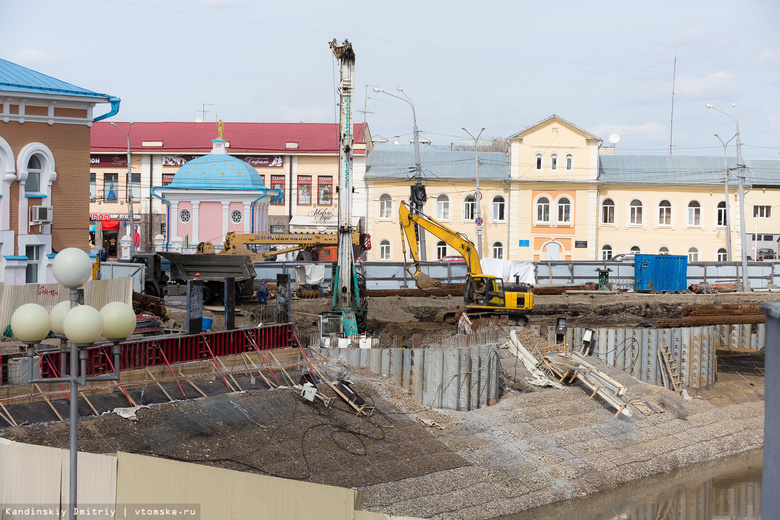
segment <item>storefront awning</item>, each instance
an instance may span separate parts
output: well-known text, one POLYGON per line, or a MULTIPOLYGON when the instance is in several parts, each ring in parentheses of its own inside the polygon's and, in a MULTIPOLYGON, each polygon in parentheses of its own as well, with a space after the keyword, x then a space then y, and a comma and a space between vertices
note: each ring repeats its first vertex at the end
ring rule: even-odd
MULTIPOLYGON (((118 231, 121 220, 115 219, 110 220, 103 220, 99 221, 101 225, 102 231, 118 231)), ((90 224, 90 231, 94 231, 96 224, 90 224)))

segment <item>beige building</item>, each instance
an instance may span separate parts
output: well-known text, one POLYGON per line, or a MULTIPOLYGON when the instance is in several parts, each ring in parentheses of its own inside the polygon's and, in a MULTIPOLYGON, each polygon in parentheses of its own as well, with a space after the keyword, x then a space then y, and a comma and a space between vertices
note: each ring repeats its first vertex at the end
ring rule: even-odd
MULTIPOLYGON (((140 230, 139 251, 151 251, 154 238, 162 235, 166 239, 172 218, 181 218, 178 214, 171 215, 167 204, 152 195, 152 188, 169 185, 177 171, 187 162, 211 152, 211 140, 218 136, 217 123, 157 122, 153 123, 117 123, 118 128, 102 123, 94 125, 92 132, 90 175, 90 206, 92 233, 95 246, 107 248, 111 256, 116 255, 119 238, 129 234, 128 185, 132 192, 134 219, 140 230), (129 177, 126 156, 128 133, 131 156, 131 172, 129 177)), ((338 142, 338 125, 314 123, 238 123, 224 122, 224 136, 227 153, 252 165, 267 188, 281 191, 282 195, 269 203, 269 229, 271 233, 324 231, 335 232, 337 224, 338 142)), ((356 225, 367 214, 364 180, 366 150, 372 147, 367 124, 357 124, 354 131, 354 161, 355 189, 353 213, 356 225)), ((222 244, 224 236, 198 232, 197 241, 210 241, 218 247, 222 244)), ((251 219, 241 219, 242 225, 249 225, 251 219)))
MULTIPOLYGON (((726 203, 724 161, 723 157, 641 156, 615 154, 614 147, 603 147, 601 139, 554 115, 508 138, 511 153, 479 152, 479 182, 482 199, 477 208, 475 152, 455 152, 428 147, 421 149, 421 164, 428 197, 423 211, 477 243, 477 217, 484 219, 481 238, 482 257, 516 260, 599 260, 630 252, 688 255, 689 261, 712 261, 739 260, 741 249, 736 160, 729 159, 729 195, 726 203)), ((397 217, 399 201, 408 200, 414 156, 412 148, 384 145, 369 152, 367 162, 368 219, 374 247, 367 259, 403 261, 403 250, 397 217)), ((774 224, 772 207, 780 204, 780 161, 746 161, 745 225, 747 255, 753 257, 759 247, 777 248, 780 228, 774 224)), ((426 239, 427 259, 434 260, 456 253, 432 237, 426 239)))

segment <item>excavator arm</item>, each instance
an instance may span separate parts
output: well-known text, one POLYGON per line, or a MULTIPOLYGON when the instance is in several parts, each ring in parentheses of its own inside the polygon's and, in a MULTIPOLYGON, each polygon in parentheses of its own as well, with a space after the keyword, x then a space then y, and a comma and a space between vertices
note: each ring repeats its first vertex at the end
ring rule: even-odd
POLYGON ((412 264, 405 268, 414 279, 418 287, 422 289, 429 289, 441 285, 441 284, 421 271, 416 237, 415 226, 432 234, 449 245, 464 257, 467 263, 467 268, 470 275, 478 275, 482 274, 478 252, 475 244, 471 242, 467 236, 449 228, 432 218, 411 208, 407 203, 401 202, 399 210, 399 220, 402 237, 402 250, 406 256, 406 243, 408 243, 412 264))

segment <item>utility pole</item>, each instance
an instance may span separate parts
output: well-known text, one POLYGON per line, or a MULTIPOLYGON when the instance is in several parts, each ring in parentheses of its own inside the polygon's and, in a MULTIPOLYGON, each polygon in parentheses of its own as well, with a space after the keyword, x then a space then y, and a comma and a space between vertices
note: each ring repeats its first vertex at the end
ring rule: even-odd
MULTIPOLYGON (((741 153, 741 142, 738 119, 734 116, 717 108, 711 104, 706 104, 706 108, 713 109, 721 113, 726 115, 734 120, 736 127, 736 132, 735 136, 736 140, 737 159, 738 179, 738 188, 740 219, 740 228, 742 271, 742 283, 744 291, 750 291, 750 284, 747 269, 747 242, 745 224, 744 197, 744 170, 745 166, 743 163, 741 153)), ((732 107, 736 107, 736 103, 732 103, 732 107)))
MULTIPOLYGON (((373 88, 374 92, 382 93, 400 100, 404 101, 409 104, 412 110, 413 122, 414 156, 415 160, 414 175, 416 182, 411 188, 410 202, 416 211, 421 213, 427 198, 426 190, 422 182, 419 142, 419 132, 416 119, 416 111, 413 103, 400 86, 396 88, 404 97, 404 98, 391 94, 379 88, 373 88)), ((417 228, 416 229, 417 240, 419 243, 420 261, 424 263, 427 259, 427 255, 425 243, 425 233, 417 228)))
POLYGON ((481 213, 481 201, 482 197, 480 189, 479 164, 478 147, 478 140, 485 128, 482 128, 475 138, 464 126, 462 130, 466 132, 475 141, 475 159, 476 181, 476 191, 475 195, 477 210, 476 226, 477 244, 479 257, 482 258, 482 241, 483 227, 481 213))
POLYGON ((132 128, 133 122, 130 122, 126 133, 113 122, 110 124, 126 135, 127 143, 127 175, 126 184, 128 207, 129 235, 131 239, 130 244, 130 257, 132 258, 135 254, 135 238, 133 205, 132 186, 131 154, 130 145, 130 132, 132 128))
POLYGON ((729 171, 727 157, 727 146, 736 135, 724 143, 717 133, 713 134, 722 144, 724 148, 724 175, 725 197, 725 221, 727 245, 727 260, 729 263, 732 259, 732 249, 731 238, 729 200, 729 180, 728 175, 729 171))

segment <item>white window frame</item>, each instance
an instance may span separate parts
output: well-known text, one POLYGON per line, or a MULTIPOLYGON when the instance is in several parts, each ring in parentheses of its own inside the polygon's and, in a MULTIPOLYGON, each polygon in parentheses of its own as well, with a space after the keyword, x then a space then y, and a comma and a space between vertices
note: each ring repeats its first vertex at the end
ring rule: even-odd
POLYGON ((447 246, 446 242, 442 241, 438 241, 436 245, 436 256, 437 260, 441 260, 443 258, 447 256, 447 246))
POLYGON ((183 224, 188 224, 192 222, 192 218, 193 213, 190 209, 186 208, 183 208, 179 210, 178 217, 179 221, 183 224), (184 217, 185 213, 187 217, 185 221, 184 217))
POLYGON ((561 225, 573 225, 572 216, 573 205, 569 196, 564 195, 560 197, 556 202, 556 224, 561 225), (568 217, 565 221, 561 219, 561 212, 563 209, 566 212, 568 217), (563 201, 567 201, 564 203, 563 201))
POLYGON ((501 195, 496 195, 493 199, 493 220, 496 222, 504 222, 506 219, 506 205, 504 197, 501 195))
POLYGON ((728 261, 728 253, 726 248, 719 248, 716 253, 716 257, 718 262, 724 262, 728 261))
POLYGON ((243 213, 241 210, 235 209, 230 211, 230 222, 233 224, 241 224, 243 221, 243 213), (235 216, 236 217, 237 215, 238 219, 236 220, 235 216))
POLYGON ((566 171, 573 171, 574 167, 574 156, 571 154, 567 154, 566 157, 566 171))
POLYGON ((492 247, 492 250, 493 258, 498 259, 503 259, 503 249, 504 251, 503 244, 500 242, 495 242, 492 247))
POLYGON ((380 241, 379 252, 379 260, 390 260, 391 256, 391 245, 389 240, 385 239, 380 241))
POLYGON ((542 171, 544 167, 543 162, 543 154, 539 153, 537 153, 535 157, 535 159, 534 166, 536 171, 542 171))
POLYGON ((644 221, 643 214, 644 204, 641 200, 637 199, 632 199, 629 205, 629 226, 644 226, 644 221), (638 206, 634 206, 634 202, 638 202, 640 204, 638 206))
POLYGON ((687 254, 688 258, 688 262, 698 262, 699 260, 699 253, 698 248, 694 247, 690 247, 688 250, 687 254))
POLYGON ((668 199, 663 199, 665 200, 660 201, 657 207, 657 224, 659 228, 672 228, 672 216, 673 214, 672 209, 673 207, 671 203, 668 199), (668 223, 664 222, 663 219, 664 213, 668 218, 668 223), (668 206, 661 205, 667 202, 668 206))
POLYGON ((701 203, 697 200, 692 200, 688 202, 687 209, 687 227, 702 228, 702 207, 701 203))
POLYGON ((771 205, 753 205, 753 217, 757 219, 767 219, 771 218, 771 205))
POLYGON ((602 260, 610 260, 614 255, 614 249, 611 245, 607 244, 606 244, 602 246, 601 250, 602 256, 602 260))
POLYGON ((379 220, 392 220, 392 214, 393 200, 391 194, 383 193, 379 198, 379 220))
POLYGON ((726 228, 728 221, 728 215, 726 209, 726 201, 721 201, 717 203, 715 210, 715 228, 726 228))
POLYGON ((534 222, 537 224, 542 224, 547 225, 551 224, 550 215, 550 205, 551 207, 550 197, 546 195, 540 195, 536 200, 534 204, 534 222), (543 220, 539 218, 540 214, 539 210, 542 205, 546 205, 547 213, 547 220, 543 220), (546 202, 542 203, 543 198, 546 202))
POLYGON ((658 250, 658 254, 670 254, 670 250, 668 246, 660 246, 658 250))
POLYGON ((550 158, 551 162, 550 163, 550 167, 551 171, 557 171, 558 169, 558 157, 556 153, 553 153, 550 158))
POLYGON ((605 225, 616 225, 616 206, 612 198, 607 198, 602 202, 601 209, 601 223, 605 225), (609 209, 609 213, 611 214, 611 221, 607 221, 605 218, 605 209, 609 209))
POLYGON ((477 199, 473 195, 469 195, 464 198, 463 211, 463 221, 470 222, 475 220, 477 216, 477 199))
POLYGON ((437 219, 441 221, 450 221, 450 201, 447 195, 442 194, 437 197, 436 202, 437 219))

